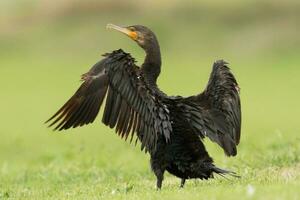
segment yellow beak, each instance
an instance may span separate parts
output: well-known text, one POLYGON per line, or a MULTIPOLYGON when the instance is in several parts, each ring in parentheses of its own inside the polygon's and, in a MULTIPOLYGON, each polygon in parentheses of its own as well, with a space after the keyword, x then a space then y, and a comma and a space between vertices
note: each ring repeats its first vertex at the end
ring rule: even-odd
POLYGON ((121 27, 113 24, 107 24, 106 28, 109 29, 113 29, 123 33, 130 37, 131 39, 136 40, 137 40, 137 33, 134 31, 132 31, 125 27, 121 27))

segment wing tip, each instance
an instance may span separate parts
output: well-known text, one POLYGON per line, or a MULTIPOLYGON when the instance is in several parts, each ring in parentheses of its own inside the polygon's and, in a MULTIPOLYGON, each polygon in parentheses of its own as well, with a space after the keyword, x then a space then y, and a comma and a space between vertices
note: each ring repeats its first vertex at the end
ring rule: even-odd
POLYGON ((218 59, 220 60, 216 60, 214 63, 214 65, 218 65, 221 66, 219 65, 225 66, 223 65, 228 65, 229 63, 223 59, 218 59))
POLYGON ((237 155, 237 149, 235 144, 231 145, 227 147, 223 146, 224 151, 226 156, 231 157, 232 156, 233 157, 237 155))

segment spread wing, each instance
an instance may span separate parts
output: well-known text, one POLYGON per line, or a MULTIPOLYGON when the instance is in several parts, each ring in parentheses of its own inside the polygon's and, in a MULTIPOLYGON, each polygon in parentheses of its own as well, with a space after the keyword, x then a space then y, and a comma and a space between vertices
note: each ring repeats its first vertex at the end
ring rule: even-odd
POLYGON ((82 76, 83 83, 76 92, 47 122, 51 122, 50 126, 56 125, 54 130, 61 130, 78 127, 94 122, 106 95, 106 100, 102 122, 111 128, 115 128, 117 134, 126 140, 130 137, 131 142, 135 133, 141 142, 141 148, 149 151, 155 149, 156 142, 159 134, 163 134, 167 142, 170 138, 171 126, 169 119, 169 111, 158 99, 155 93, 147 85, 144 81, 143 75, 139 69, 134 63, 134 59, 128 54, 120 50, 105 55, 104 59, 93 66, 90 71, 82 76))
POLYGON ((226 155, 231 156, 235 156, 237 153, 236 147, 239 143, 241 130, 241 109, 239 93, 239 87, 235 78, 228 67, 226 62, 221 60, 214 63, 208 84, 204 92, 198 95, 183 99, 182 104, 183 110, 191 126, 199 136, 203 137, 207 136, 213 141, 219 144, 223 148, 226 155))

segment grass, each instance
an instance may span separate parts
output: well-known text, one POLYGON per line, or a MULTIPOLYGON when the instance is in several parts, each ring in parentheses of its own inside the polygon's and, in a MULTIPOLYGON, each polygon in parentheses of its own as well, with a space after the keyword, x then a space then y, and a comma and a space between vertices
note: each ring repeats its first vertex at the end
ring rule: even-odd
POLYGON ((149 167, 149 156, 139 151, 139 147, 135 147, 123 141, 108 128, 100 123, 101 115, 93 125, 60 133, 52 132, 42 123, 70 97, 79 85, 79 75, 85 72, 99 59, 102 53, 121 47, 132 54, 141 63, 143 59, 143 52, 127 38, 120 34, 105 31, 104 26, 108 22, 135 24, 138 16, 135 12, 128 15, 115 11, 97 14, 80 13, 80 9, 65 15, 52 18, 38 19, 27 14, 25 20, 20 20, 25 11, 15 17, 5 16, 15 22, 1 25, 5 28, 0 30, 0 99, 1 122, 0 131, 0 199, 189 199, 300 199, 300 142, 298 120, 300 109, 298 105, 300 98, 298 90, 300 86, 299 76, 300 72, 298 54, 300 50, 299 31, 295 29, 298 15, 292 1, 283 5, 273 4, 269 13, 261 12, 265 5, 272 4, 266 2, 256 6, 249 2, 244 5, 234 2, 235 6, 210 4, 206 2, 203 7, 179 4, 169 9, 160 6, 159 10, 166 10, 161 19, 148 10, 137 22, 147 24, 157 32, 161 44, 163 56, 163 69, 159 82, 161 89, 171 95, 192 95, 202 91, 207 81, 213 61, 218 58, 224 58, 229 61, 241 87, 243 119, 241 143, 238 148, 238 156, 234 158, 226 158, 219 147, 206 139, 205 143, 217 166, 235 171, 241 175, 241 179, 219 177, 208 181, 188 180, 185 189, 179 189, 180 180, 166 173, 162 191, 155 191, 155 178, 149 167), (212 16, 211 11, 217 9, 219 13, 212 16), (256 15, 251 15, 254 7, 256 15), (224 12, 230 8, 232 12, 224 12), (173 18, 179 19, 174 23, 173 18))

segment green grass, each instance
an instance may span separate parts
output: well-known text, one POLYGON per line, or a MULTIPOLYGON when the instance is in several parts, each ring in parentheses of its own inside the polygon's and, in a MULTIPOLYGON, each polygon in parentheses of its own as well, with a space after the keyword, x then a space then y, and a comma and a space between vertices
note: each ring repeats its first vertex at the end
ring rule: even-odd
POLYGON ((297 25, 299 13, 295 11, 298 4, 291 1, 285 4, 273 4, 267 1, 257 5, 248 1, 245 5, 232 0, 230 4, 211 4, 207 1, 202 5, 183 4, 178 1, 173 7, 167 8, 166 0, 159 9, 154 3, 150 10, 140 6, 145 12, 119 12, 123 7, 112 7, 110 12, 85 7, 83 11, 76 6, 65 14, 47 18, 39 12, 32 12, 32 6, 26 7, 27 11, 5 16, 12 24, 0 19, 1 28, 0 33, 0 122, 0 199, 191 199, 300 199, 300 138, 299 133, 300 97, 299 62, 300 43, 297 25), (92 125, 59 133, 47 129, 44 121, 60 107, 73 93, 79 85, 80 74, 84 73, 99 59, 101 54, 121 47, 132 54, 141 63, 143 59, 143 52, 129 39, 115 32, 106 31, 104 25, 109 22, 124 24, 147 24, 156 31, 161 44, 163 57, 163 68, 159 83, 161 89, 171 95, 193 95, 203 90, 207 81, 213 60, 223 58, 228 61, 241 86, 242 111, 243 117, 241 143, 238 148, 238 157, 227 158, 219 147, 208 140, 205 143, 217 166, 236 171, 241 179, 217 177, 208 181, 188 180, 184 189, 179 189, 180 180, 166 173, 162 191, 155 191, 155 177, 149 168, 149 156, 143 153, 136 147, 121 140, 113 131, 101 124, 101 115, 92 125), (151 10, 162 12, 162 18, 153 14, 151 10), (87 13, 85 9, 91 9, 93 13, 87 13), (269 12, 263 12, 266 5, 269 12))

